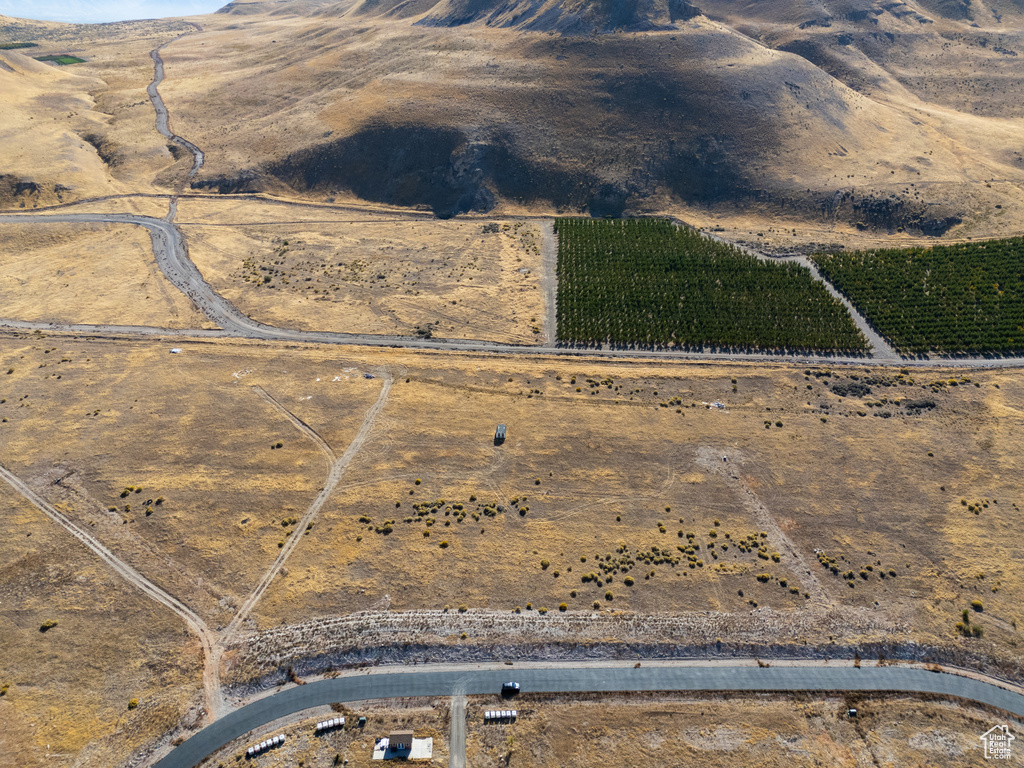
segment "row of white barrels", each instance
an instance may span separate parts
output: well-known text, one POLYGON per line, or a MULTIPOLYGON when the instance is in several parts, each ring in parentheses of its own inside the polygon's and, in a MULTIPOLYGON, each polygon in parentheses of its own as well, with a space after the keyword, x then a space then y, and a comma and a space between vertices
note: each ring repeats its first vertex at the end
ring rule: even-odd
POLYGON ((484 722, 502 722, 504 721, 513 722, 517 719, 517 710, 498 710, 496 711, 485 711, 484 716, 484 722))
POLYGON ((344 726, 345 722, 345 717, 333 718, 325 721, 317 722, 315 730, 317 733, 335 728, 344 726))
POLYGON ((273 747, 277 747, 285 742, 285 735, 281 734, 273 737, 256 745, 252 746, 247 749, 247 756, 251 758, 273 747))

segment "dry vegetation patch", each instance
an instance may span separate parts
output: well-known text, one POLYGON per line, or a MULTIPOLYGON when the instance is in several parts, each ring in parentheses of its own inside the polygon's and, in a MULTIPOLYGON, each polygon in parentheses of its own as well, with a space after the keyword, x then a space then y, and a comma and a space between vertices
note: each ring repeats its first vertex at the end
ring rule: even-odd
POLYGON ((201 680, 202 651, 177 617, 140 594, 76 540, 21 498, 5 483, 0 483, 0 501, 8 534, 0 540, 0 696, 0 749, 9 765, 27 766, 94 764, 116 765, 171 730, 186 716, 201 680))
POLYGON ((212 327, 182 293, 166 279, 154 262, 151 237, 147 231, 138 226, 97 224, 1 224, 0 231, 8 245, 0 253, 0 312, 5 319, 64 323, 146 325, 173 328, 212 327))
POLYGON ((661 693, 642 697, 613 697, 576 701, 567 696, 525 697, 517 703, 518 718, 515 724, 483 725, 484 703, 470 705, 467 741, 467 763, 485 768, 508 765, 525 767, 558 765, 567 768, 600 765, 642 765, 652 768, 686 765, 760 767, 896 765, 915 766, 974 766, 982 759, 979 736, 993 726, 992 714, 979 708, 937 700, 922 700, 901 696, 877 697, 866 696, 826 697, 800 695, 781 697, 771 695, 678 697, 661 693), (850 706, 859 710, 856 719, 845 716, 850 706))
MULTIPOLYGON (((481 339, 517 343, 537 343, 541 338, 543 306, 539 285, 541 232, 538 223, 422 220, 327 210, 319 222, 316 210, 290 208, 291 222, 278 222, 282 212, 267 205, 251 204, 243 209, 252 219, 245 223, 183 225, 191 256, 212 286, 249 316, 274 325, 300 329, 410 336, 481 339)), ((195 202, 178 218, 189 223, 188 214, 204 208, 195 202)), ((203 214, 200 221, 217 217, 203 214)))

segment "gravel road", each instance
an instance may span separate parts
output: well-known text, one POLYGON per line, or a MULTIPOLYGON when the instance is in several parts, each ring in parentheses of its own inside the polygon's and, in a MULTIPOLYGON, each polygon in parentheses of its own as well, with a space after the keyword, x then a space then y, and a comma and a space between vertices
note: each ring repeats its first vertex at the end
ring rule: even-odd
POLYGON ((194 144, 171 132, 169 126, 169 114, 158 89, 164 78, 164 63, 159 51, 169 43, 165 44, 151 51, 150 55, 154 62, 154 79, 147 88, 147 92, 154 106, 156 113, 156 126, 159 133, 188 151, 193 155, 193 166, 188 175, 189 179, 193 178, 204 164, 205 157, 203 151, 194 144))
POLYGON ((467 697, 463 691, 457 691, 452 695, 450 713, 449 768, 466 768, 466 711, 467 697))

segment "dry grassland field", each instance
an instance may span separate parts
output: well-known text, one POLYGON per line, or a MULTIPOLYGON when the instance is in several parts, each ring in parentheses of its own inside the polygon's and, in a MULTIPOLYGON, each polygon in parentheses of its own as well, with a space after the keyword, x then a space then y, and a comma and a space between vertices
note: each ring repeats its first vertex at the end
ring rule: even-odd
POLYGON ((181 201, 178 220, 188 243, 190 256, 214 289, 254 319, 280 327, 373 334, 477 339, 530 344, 543 342, 544 303, 540 288, 541 247, 544 237, 552 237, 549 224, 525 221, 442 221, 376 213, 276 205, 265 201, 181 201))
POLYGON ((237 599, 268 565, 289 528, 282 520, 301 516, 327 474, 324 454, 253 388, 257 386, 319 433, 336 454, 344 452, 381 390, 379 363, 387 361, 396 381, 377 422, 332 497, 255 614, 261 629, 386 605, 395 611, 456 608, 568 612, 602 610, 666 613, 697 611, 744 613, 758 608, 796 615, 839 604, 933 641, 1015 657, 1022 571, 1011 544, 1019 507, 1021 386, 1012 372, 962 373, 731 365, 601 365, 565 360, 517 361, 512 372, 483 357, 304 350, 256 344, 181 343, 182 354, 168 354, 171 343, 82 342, 38 334, 5 342, 3 464, 69 510, 156 582, 175 585, 207 617, 222 622, 237 599), (975 598, 984 602, 970 622, 985 627, 982 639, 957 640, 955 625, 975 598), (494 426, 508 423, 508 441, 494 446, 494 426))
MULTIPOLYGON (((202 654, 197 641, 170 611, 150 601, 107 568, 100 560, 5 484, 0 485, 0 498, 7 535, 0 539, 0 702, 0 750, 4 764, 32 768, 56 765, 116 765, 186 719, 193 720, 192 703, 202 672, 202 654), (56 625, 43 631, 49 621, 56 625)), ((3 463, 10 461, 5 447, 3 463)))
POLYGON ((166 279, 154 262, 152 242, 148 231, 138 226, 102 224, 2 224, 0 230, 6 246, 0 253, 0 315, 9 320, 94 324, 148 325, 170 328, 194 328, 213 327, 180 291, 166 279))
POLYGON ((303 539, 254 611, 249 633, 232 646, 226 678, 241 681, 274 673, 280 662, 421 638, 437 643, 465 632, 471 654, 507 633, 507 641, 662 643, 752 648, 766 641, 794 649, 888 648, 890 654, 910 653, 908 640, 938 647, 950 658, 1018 675, 1021 569, 1013 544, 1019 505, 1021 387, 1014 373, 804 368, 732 364, 614 365, 562 360, 516 361, 513 372, 485 357, 288 348, 257 344, 181 343, 182 354, 172 355, 166 342, 93 342, 35 335, 5 342, 3 453, 3 464, 85 526, 136 568, 195 608, 213 627, 227 621, 291 535, 303 539), (289 422, 281 407, 317 431, 337 456, 345 452, 381 390, 384 369, 395 378, 379 416, 308 534, 295 526, 325 480, 328 464, 318 445, 289 422), (649 634, 629 616, 654 614, 668 635, 649 634), (384 609, 391 618, 335 622, 331 617, 384 609), (494 426, 507 423, 509 440, 495 447, 494 426))
POLYGON ((364 378, 363 368, 335 354, 314 357, 251 346, 234 352, 190 344, 182 354, 169 354, 170 343, 134 346, 48 341, 38 338, 4 341, 4 363, 14 370, 2 379, 2 464, 41 491, 147 577, 184 601, 212 625, 225 622, 274 559, 285 536, 304 534, 294 527, 323 484, 328 464, 318 445, 292 425, 282 410, 304 401, 303 411, 329 443, 343 450, 357 433, 365 412, 378 396, 381 382, 364 378), (260 395, 257 386, 283 405, 275 407, 260 395))
POLYGON ((999 542, 1011 539, 1021 493, 1014 468, 1022 460, 1013 433, 1019 423, 1020 389, 1014 374, 984 373, 950 387, 950 373, 891 374, 858 367, 824 376, 825 368, 768 370, 757 366, 602 366, 600 375, 581 362, 518 363, 515 372, 440 360, 429 367, 409 365, 409 381, 395 384, 376 439, 361 453, 323 516, 324 523, 291 561, 292 579, 277 584, 262 607, 270 624, 388 603, 392 610, 483 608, 590 611, 595 600, 601 608, 652 613, 697 610, 745 612, 757 606, 798 613, 834 603, 859 608, 941 636, 948 635, 971 599, 982 598, 993 638, 1015 644, 1021 570, 999 542), (842 397, 828 387, 870 383, 871 395, 842 397), (495 447, 492 433, 497 422, 508 423, 508 441, 495 447), (837 561, 838 575, 819 562, 818 555, 837 561), (328 563, 318 556, 323 549, 337 555, 328 563))
MULTIPOLYGON (((466 763, 484 768, 512 765, 524 768, 586 768, 599 765, 640 765, 649 768, 758 766, 762 768, 851 768, 870 765, 896 765, 908 768, 976 766, 984 762, 979 735, 990 729, 994 714, 974 707, 897 696, 882 698, 866 696, 829 697, 760 695, 747 699, 725 697, 683 698, 656 695, 640 698, 615 698, 575 701, 567 697, 525 697, 517 703, 518 720, 513 724, 483 725, 483 711, 491 705, 484 703, 470 705, 466 763), (859 710, 856 718, 845 717, 849 706, 859 710)), ((1008 764, 1022 764, 1018 754, 1008 764)))

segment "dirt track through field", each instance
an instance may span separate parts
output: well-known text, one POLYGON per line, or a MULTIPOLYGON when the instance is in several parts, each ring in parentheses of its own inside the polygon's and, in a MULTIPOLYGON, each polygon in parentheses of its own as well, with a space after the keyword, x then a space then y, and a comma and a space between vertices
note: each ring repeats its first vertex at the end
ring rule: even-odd
POLYGON ((899 354, 868 322, 866 318, 859 312, 846 296, 842 294, 827 280, 822 276, 814 263, 804 256, 794 256, 781 259, 792 261, 801 265, 808 269, 815 280, 821 282, 831 294, 843 304, 860 330, 868 340, 872 347, 872 355, 875 360, 884 360, 888 362, 900 362, 901 358, 899 354))
POLYGON ((43 498, 26 483, 4 467, 0 465, 0 477, 31 503, 97 555, 113 570, 128 582, 149 597, 168 608, 182 618, 199 639, 204 652, 204 671, 203 682, 205 711, 209 722, 213 721, 217 704, 221 699, 221 690, 219 674, 219 665, 215 663, 214 652, 217 636, 194 611, 150 581, 135 569, 120 559, 96 539, 77 525, 43 498))
MULTIPOLYGON (((831 283, 822 276, 814 263, 804 256, 769 257, 765 253, 727 239, 712 232, 702 231, 703 235, 717 242, 729 245, 766 262, 792 261, 809 270, 814 280, 822 284, 831 295, 842 303, 861 332, 872 346, 872 357, 874 361, 902 362, 900 356, 876 330, 868 323, 866 319, 845 296, 840 293, 831 283)), ((676 218, 670 219, 679 226, 689 228, 688 224, 676 218)))
POLYGON ((781 528, 768 508, 757 496, 742 478, 736 460, 737 456, 731 451, 704 446, 698 450, 697 463, 709 471, 722 477, 728 486, 737 492, 744 505, 750 512, 759 525, 768 535, 767 541, 777 547, 778 551, 791 559, 791 568, 802 589, 810 598, 811 603, 819 607, 829 606, 829 597, 803 555, 781 528))
POLYGON ((393 375, 389 372, 384 375, 383 386, 376 402, 367 412, 360 430, 341 458, 334 459, 334 452, 319 435, 289 412, 275 400, 264 392, 265 399, 287 415, 300 430, 318 444, 328 457, 330 469, 323 487, 296 526, 294 535, 288 538, 273 564, 250 594, 221 635, 219 648, 226 646, 250 614, 301 540, 304 533, 313 522, 326 501, 340 481, 352 460, 358 453, 367 439, 387 401, 393 382, 393 375))
POLYGON ((335 463, 336 457, 333 450, 320 434, 286 408, 277 400, 258 385, 253 385, 252 388, 258 395, 286 417, 293 425, 314 442, 327 458, 329 468, 335 463))

